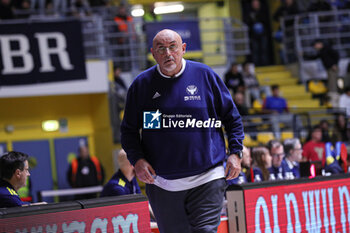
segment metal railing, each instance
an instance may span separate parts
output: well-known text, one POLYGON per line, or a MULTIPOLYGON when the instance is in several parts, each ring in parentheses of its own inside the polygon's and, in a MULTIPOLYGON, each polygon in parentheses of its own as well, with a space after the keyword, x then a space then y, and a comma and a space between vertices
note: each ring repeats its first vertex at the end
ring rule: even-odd
MULTIPOLYGON (((317 61, 305 61, 303 57, 304 54, 313 55, 317 52, 313 47, 313 43, 316 39, 320 39, 326 43, 329 43, 339 54, 342 60, 350 56, 350 10, 342 10, 340 11, 314 12, 295 15, 282 18, 280 22, 281 28, 283 32, 282 44, 283 46, 283 60, 288 64, 298 62, 300 65, 300 78, 302 82, 306 82, 308 79, 313 78, 325 79, 327 77, 326 72, 319 60, 317 61)), ((341 64, 340 70, 340 74, 344 73, 345 64, 341 64)))
MULTIPOLYGON (((149 52, 145 30, 146 26, 141 18, 134 18, 132 22, 126 22, 128 31, 120 32, 118 29, 118 25, 114 20, 117 11, 117 7, 89 7, 84 14, 78 14, 71 8, 62 9, 58 11, 50 10, 16 10, 15 13, 19 18, 30 17, 22 21, 27 22, 33 20, 44 22, 46 21, 61 20, 66 18, 77 17, 81 20, 82 24, 85 53, 87 59, 111 59, 114 63, 120 65, 124 71, 130 71, 134 74, 146 68, 151 63, 148 60, 149 52)), ((246 25, 239 21, 231 18, 199 18, 198 22, 201 40, 201 57, 195 59, 211 65, 227 66, 241 57, 244 57, 250 54, 248 29, 246 25)))

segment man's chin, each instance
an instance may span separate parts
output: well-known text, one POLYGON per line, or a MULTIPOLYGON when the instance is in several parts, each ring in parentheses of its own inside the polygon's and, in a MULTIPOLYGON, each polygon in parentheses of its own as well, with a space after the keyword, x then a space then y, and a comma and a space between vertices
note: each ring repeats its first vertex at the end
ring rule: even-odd
POLYGON ((165 66, 161 69, 165 71, 165 73, 169 73, 167 74, 174 72, 176 68, 176 65, 172 65, 168 66, 165 66))

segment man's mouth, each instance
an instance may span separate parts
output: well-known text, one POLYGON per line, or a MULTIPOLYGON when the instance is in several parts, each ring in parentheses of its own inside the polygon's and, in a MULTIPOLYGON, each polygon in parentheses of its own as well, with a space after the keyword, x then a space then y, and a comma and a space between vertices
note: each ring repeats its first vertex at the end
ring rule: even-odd
POLYGON ((174 60, 172 59, 168 59, 163 63, 166 64, 170 62, 174 62, 174 60))

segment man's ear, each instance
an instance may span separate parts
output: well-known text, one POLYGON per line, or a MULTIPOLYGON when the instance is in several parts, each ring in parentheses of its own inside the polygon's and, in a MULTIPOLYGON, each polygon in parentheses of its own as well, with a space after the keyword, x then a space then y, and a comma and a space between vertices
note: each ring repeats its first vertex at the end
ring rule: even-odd
POLYGON ((17 177, 15 178, 20 178, 21 169, 20 171, 20 169, 16 169, 15 173, 13 174, 17 177))
POLYGON ((151 53, 153 57, 154 58, 155 58, 154 53, 154 52, 153 48, 150 48, 151 53))

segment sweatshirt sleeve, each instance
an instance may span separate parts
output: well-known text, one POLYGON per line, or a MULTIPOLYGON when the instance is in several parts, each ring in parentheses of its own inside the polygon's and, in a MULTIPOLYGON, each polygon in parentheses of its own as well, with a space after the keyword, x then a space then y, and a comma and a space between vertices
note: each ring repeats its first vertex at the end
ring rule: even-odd
POLYGON ((229 91, 226 87, 224 83, 219 76, 215 74, 214 96, 215 100, 216 108, 217 113, 221 120, 224 126, 225 130, 228 140, 229 153, 232 154, 242 150, 243 148, 242 143, 244 138, 243 125, 241 117, 232 99, 231 95, 229 91))
POLYGON ((135 81, 131 87, 130 87, 127 95, 127 99, 124 112, 124 117, 121 126, 121 141, 123 149, 126 151, 128 159, 133 166, 139 159, 144 158, 144 156, 141 144, 140 134, 140 130, 142 126, 142 122, 141 121, 140 116, 142 116, 140 108, 141 100, 138 96, 137 90, 136 86, 135 81))

